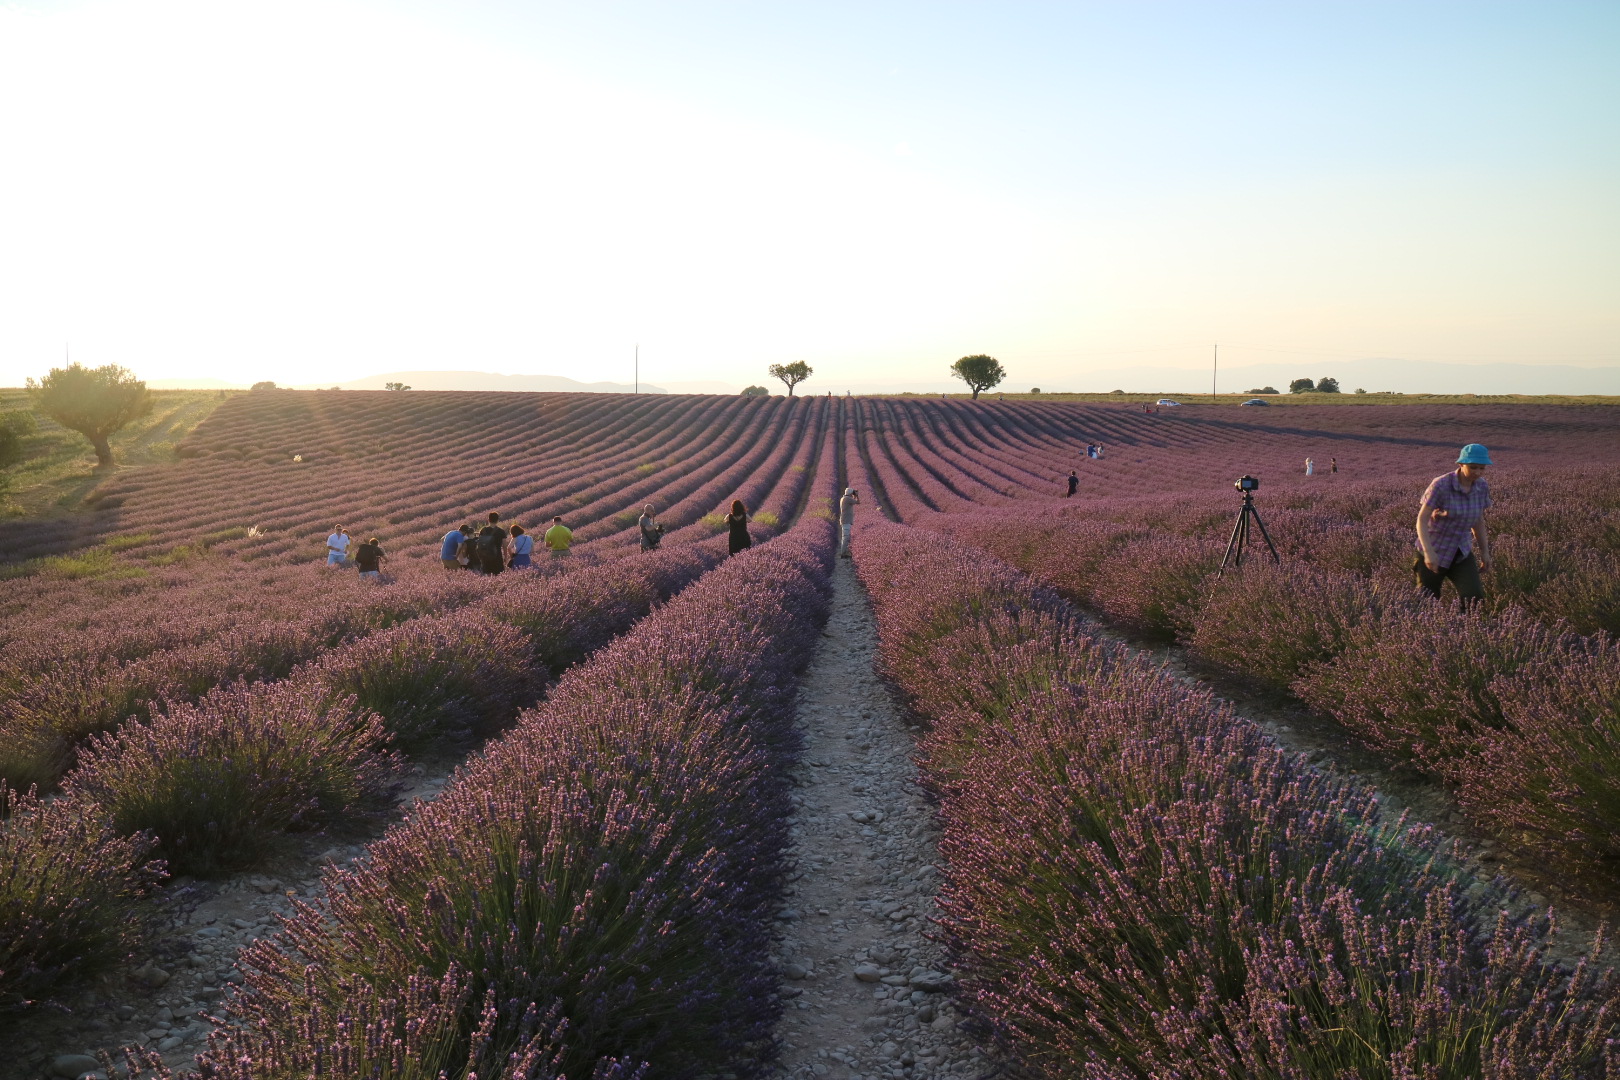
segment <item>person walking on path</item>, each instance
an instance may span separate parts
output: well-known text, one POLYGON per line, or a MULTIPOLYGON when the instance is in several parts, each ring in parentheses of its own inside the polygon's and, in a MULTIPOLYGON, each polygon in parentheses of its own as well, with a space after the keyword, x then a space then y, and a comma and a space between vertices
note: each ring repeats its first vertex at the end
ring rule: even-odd
POLYGON ((752 540, 747 528, 749 516, 743 501, 737 498, 731 505, 731 511, 724 519, 729 531, 728 554, 734 555, 752 546, 752 540))
POLYGON ((858 493, 853 487, 847 487, 839 503, 839 557, 851 558, 851 541, 856 507, 860 505, 858 493))
POLYGON ((498 512, 491 511, 488 515, 486 526, 479 531, 475 551, 476 562, 480 571, 486 574, 499 574, 504 568, 505 548, 508 537, 507 529, 499 525, 500 516, 498 512))
POLYGON ((355 558, 359 571, 359 576, 364 579, 381 581, 381 565, 387 557, 380 547, 378 537, 371 537, 357 548, 355 558))
POLYGON ((664 531, 664 526, 656 521, 653 504, 646 504, 644 511, 638 519, 638 525, 640 536, 640 550, 644 552, 657 551, 664 531))
POLYGON ((1071 470, 1067 478, 1067 492, 1066 497, 1072 497, 1077 491, 1079 484, 1079 479, 1075 470, 1071 470))
POLYGON ((1464 446, 1457 460, 1458 468, 1433 480, 1426 488, 1416 522, 1418 555, 1413 565, 1418 585, 1438 600, 1445 580, 1449 579, 1466 605, 1479 602, 1484 596, 1480 574, 1489 569, 1490 547, 1484 515, 1492 503, 1484 472, 1491 463, 1486 446, 1477 443, 1464 446))
POLYGON ((572 540, 572 533, 570 529, 563 525, 561 516, 553 518, 553 523, 544 535, 544 542, 554 558, 566 556, 570 553, 570 547, 572 540))
POLYGON ((1314 462, 1312 458, 1307 457, 1305 460, 1305 476, 1314 476, 1314 462))
POLYGON ((532 554, 535 540, 523 528, 520 524, 514 524, 511 528, 510 538, 508 542, 508 567, 514 569, 528 568, 532 566, 532 554))
POLYGON ((326 541, 327 557, 327 565, 342 567, 347 565, 351 541, 344 527, 340 524, 334 526, 334 532, 328 536, 326 541))
POLYGON ((460 557, 462 546, 467 541, 467 536, 460 526, 456 526, 443 537, 441 543, 441 561, 445 569, 461 569, 464 565, 460 557))

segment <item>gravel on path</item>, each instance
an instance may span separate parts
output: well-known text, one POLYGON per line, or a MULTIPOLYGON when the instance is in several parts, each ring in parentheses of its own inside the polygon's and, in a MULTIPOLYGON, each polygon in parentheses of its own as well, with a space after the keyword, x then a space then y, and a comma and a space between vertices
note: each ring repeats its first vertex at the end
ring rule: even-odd
POLYGON ((937 834, 933 811, 916 782, 915 741, 904 712, 875 670, 877 627, 869 600, 848 561, 837 561, 832 608, 818 651, 800 684, 798 713, 805 737, 805 753, 795 774, 795 875, 781 919, 783 931, 776 960, 782 973, 786 1008, 781 1030, 783 1071, 794 1078, 904 1078, 969 1077, 990 1071, 981 1051, 960 1030, 952 999, 953 983, 942 948, 926 938, 937 889, 937 834))

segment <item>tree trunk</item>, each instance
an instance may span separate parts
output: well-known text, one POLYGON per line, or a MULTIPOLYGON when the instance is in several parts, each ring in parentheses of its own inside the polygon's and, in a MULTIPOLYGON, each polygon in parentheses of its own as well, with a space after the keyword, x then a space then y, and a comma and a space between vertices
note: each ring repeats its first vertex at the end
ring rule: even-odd
POLYGON ((98 468, 106 468, 110 469, 113 465, 113 455, 106 437, 98 435, 87 435, 95 451, 98 461, 98 468))
POLYGON ((793 384, 788 384, 789 394, 790 398, 794 397, 794 392, 795 388, 793 384))
POLYGON ((981 388, 975 386, 972 390, 972 400, 976 401, 979 395, 981 388))

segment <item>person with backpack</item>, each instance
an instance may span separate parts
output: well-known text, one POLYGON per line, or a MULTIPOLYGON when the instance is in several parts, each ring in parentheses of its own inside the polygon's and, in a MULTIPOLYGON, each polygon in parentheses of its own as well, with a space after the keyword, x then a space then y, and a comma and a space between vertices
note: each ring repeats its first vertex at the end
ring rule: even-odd
POLYGON ((381 565, 387 557, 380 547, 378 537, 371 537, 357 548, 355 555, 355 561, 359 569, 359 575, 362 579, 381 580, 381 565))
POLYGON ((462 568, 465 564, 459 557, 467 538, 459 525, 444 535, 441 542, 441 561, 444 568, 454 570, 462 568))
POLYGON ((1067 478, 1067 492, 1066 497, 1072 497, 1077 491, 1079 484, 1077 471, 1072 470, 1067 478))
POLYGON ((516 569, 532 567, 533 537, 527 534, 520 524, 514 524, 511 528, 511 534, 507 546, 509 558, 507 564, 509 568, 516 569))
POLYGON ((508 536, 506 529, 499 525, 500 516, 498 512, 491 511, 488 515, 488 524, 479 532, 475 551, 477 564, 483 574, 498 574, 504 569, 505 547, 508 536))
POLYGON ((640 534, 640 550, 644 552, 657 551, 664 531, 664 526, 656 521, 653 504, 647 504, 642 515, 638 518, 638 526, 640 534))
POLYGON ((544 535, 544 540, 553 557, 557 558, 569 555, 572 538, 572 531, 562 524, 562 517, 558 516, 553 518, 553 524, 544 535))
POLYGON ((1449 579, 1466 606, 1484 600, 1481 572, 1488 570, 1491 548, 1483 514, 1493 504, 1484 472, 1491 463, 1486 446, 1476 443, 1463 446, 1455 470, 1434 479, 1424 493, 1416 523, 1418 555, 1413 565, 1418 586, 1438 600, 1445 580, 1449 579))

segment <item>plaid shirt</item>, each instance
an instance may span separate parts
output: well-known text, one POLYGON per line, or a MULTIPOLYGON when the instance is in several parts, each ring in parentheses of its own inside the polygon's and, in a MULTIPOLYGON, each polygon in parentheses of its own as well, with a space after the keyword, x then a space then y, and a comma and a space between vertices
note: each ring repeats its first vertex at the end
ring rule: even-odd
POLYGON ((1447 516, 1430 522, 1430 536, 1437 563, 1442 569, 1451 565, 1454 560, 1469 555, 1473 548, 1473 530, 1481 521, 1485 509, 1492 505, 1487 482, 1482 477, 1475 480, 1470 491, 1464 492, 1458 482, 1460 473, 1460 468, 1434 479, 1425 491, 1421 505, 1422 513, 1437 508, 1447 510, 1447 516))

